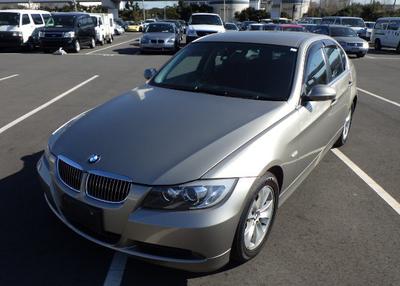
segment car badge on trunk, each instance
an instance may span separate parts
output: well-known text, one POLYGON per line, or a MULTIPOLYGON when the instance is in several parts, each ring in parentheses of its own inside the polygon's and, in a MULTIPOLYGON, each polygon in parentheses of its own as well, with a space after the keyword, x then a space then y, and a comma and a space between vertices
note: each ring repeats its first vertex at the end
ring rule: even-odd
POLYGON ((100 156, 96 154, 93 154, 89 156, 88 161, 89 163, 93 164, 99 161, 100 160, 100 156))

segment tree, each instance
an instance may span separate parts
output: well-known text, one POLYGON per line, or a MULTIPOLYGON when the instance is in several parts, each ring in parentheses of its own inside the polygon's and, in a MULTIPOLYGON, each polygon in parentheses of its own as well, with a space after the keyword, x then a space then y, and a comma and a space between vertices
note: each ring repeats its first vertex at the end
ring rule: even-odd
POLYGON ((240 12, 236 12, 235 14, 235 18, 240 21, 255 21, 259 22, 261 19, 265 19, 270 18, 270 14, 264 10, 257 10, 251 7, 245 9, 240 12))

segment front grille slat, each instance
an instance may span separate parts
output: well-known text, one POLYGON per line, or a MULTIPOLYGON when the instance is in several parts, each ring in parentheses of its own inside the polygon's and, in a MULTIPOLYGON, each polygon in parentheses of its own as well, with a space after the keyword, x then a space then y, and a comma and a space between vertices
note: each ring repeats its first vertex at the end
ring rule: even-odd
POLYGON ((86 192, 90 197, 98 199, 103 201, 110 202, 114 202, 118 203, 124 201, 127 197, 129 193, 131 185, 131 182, 124 180, 114 178, 101 175, 90 173, 88 179, 87 187, 86 192))
POLYGON ((74 190, 79 192, 82 180, 83 171, 82 170, 71 165, 59 158, 58 163, 58 173, 60 178, 65 185, 74 190))

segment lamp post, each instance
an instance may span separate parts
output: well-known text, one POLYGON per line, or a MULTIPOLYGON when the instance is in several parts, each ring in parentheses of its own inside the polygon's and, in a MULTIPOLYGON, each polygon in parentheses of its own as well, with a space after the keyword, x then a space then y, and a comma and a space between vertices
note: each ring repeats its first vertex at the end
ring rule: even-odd
POLYGON ((226 21, 226 0, 224 0, 223 5, 223 14, 224 24, 226 21))
POLYGON ((146 20, 145 11, 144 0, 142 0, 143 12, 143 20, 145 21, 146 20))

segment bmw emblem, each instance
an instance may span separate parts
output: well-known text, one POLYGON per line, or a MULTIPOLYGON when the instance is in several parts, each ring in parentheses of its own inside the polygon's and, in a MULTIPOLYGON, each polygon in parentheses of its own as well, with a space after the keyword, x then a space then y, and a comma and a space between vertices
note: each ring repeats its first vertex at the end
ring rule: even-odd
POLYGON ((89 163, 93 164, 99 161, 100 160, 100 156, 96 154, 93 154, 89 156, 88 161, 89 163))

